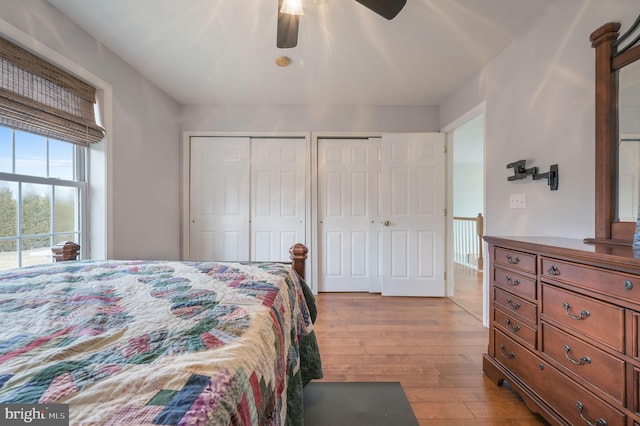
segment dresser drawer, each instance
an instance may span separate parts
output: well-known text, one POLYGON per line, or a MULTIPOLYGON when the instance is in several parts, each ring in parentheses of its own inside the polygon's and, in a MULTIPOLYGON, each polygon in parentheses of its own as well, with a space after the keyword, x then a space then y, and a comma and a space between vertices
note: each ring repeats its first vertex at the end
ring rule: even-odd
POLYGON ((632 311, 627 311, 627 320, 631 325, 627 330, 627 336, 628 350, 627 355, 631 356, 637 360, 640 360, 640 312, 632 311))
POLYGON ((537 270, 536 265, 537 256, 533 254, 511 250, 499 247, 495 247, 493 255, 493 262, 496 264, 503 265, 511 269, 535 275, 537 270))
POLYGON ((602 269, 598 269, 584 265, 542 257, 541 260, 541 277, 565 282, 573 285, 631 301, 635 303, 640 299, 640 276, 614 272, 602 269))
POLYGON ((543 383, 536 385, 531 382, 541 379, 536 373, 539 363, 539 358, 523 346, 519 344, 513 339, 496 328, 493 330, 494 336, 494 349, 495 359, 515 375, 522 382, 533 388, 542 387, 543 383))
POLYGON ((518 316, 527 321, 532 325, 537 324, 537 305, 505 291, 499 288, 494 288, 494 305, 504 311, 518 316))
POLYGON ((550 364, 540 359, 505 335, 494 330, 495 359, 509 370, 539 396, 544 400, 553 402, 553 408, 572 425, 578 425, 587 424, 581 415, 593 425, 600 419, 604 421, 607 426, 624 426, 626 422, 626 416, 588 391, 560 372, 550 364))
POLYGON ((534 299, 536 298, 536 280, 520 275, 516 274, 511 271, 498 268, 493 268, 493 272, 494 284, 509 291, 534 299))
POLYGON ((621 404, 625 404, 625 362, 616 357, 565 333, 552 326, 543 323, 541 327, 542 337, 542 352, 560 364, 608 394, 621 404))
POLYGON ((624 352, 624 309, 620 307, 586 297, 544 283, 541 287, 542 295, 542 320, 552 320, 570 329, 576 330, 588 337, 595 339, 620 352, 624 352))
POLYGON ((629 408, 638 415, 640 415, 640 368, 636 367, 633 367, 633 385, 632 390, 633 388, 632 395, 632 406, 629 408))
POLYGON ((498 327, 506 334, 514 338, 527 345, 532 349, 536 349, 537 337, 536 329, 528 325, 519 318, 515 316, 507 314, 499 309, 494 309, 494 324, 498 327))
POLYGON ((546 362, 540 361, 537 371, 538 379, 532 382, 539 388, 534 389, 542 400, 553 402, 553 409, 568 421, 569 425, 593 425, 622 426, 626 425, 626 415, 622 412, 600 399, 546 362))

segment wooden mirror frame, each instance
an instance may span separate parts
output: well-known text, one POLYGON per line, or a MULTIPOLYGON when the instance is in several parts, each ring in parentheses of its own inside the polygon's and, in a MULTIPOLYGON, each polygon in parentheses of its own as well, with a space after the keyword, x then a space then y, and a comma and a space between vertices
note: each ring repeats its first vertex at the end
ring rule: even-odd
POLYGON ((590 37, 595 53, 595 217, 595 238, 584 240, 588 242, 604 242, 612 244, 632 245, 636 222, 618 222, 618 147, 619 129, 618 104, 619 96, 618 92, 619 70, 625 66, 640 59, 640 35, 621 49, 620 44, 633 34, 640 25, 640 16, 623 36, 619 37, 620 23, 612 22, 605 24, 593 32, 590 37))

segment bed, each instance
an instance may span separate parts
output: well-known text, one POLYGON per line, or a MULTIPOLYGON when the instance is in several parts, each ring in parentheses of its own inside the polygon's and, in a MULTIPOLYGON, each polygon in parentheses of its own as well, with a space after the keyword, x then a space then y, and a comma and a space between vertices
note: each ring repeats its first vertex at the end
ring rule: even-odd
POLYGON ((313 330, 315 311, 314 298, 300 274, 305 268, 297 256, 292 265, 266 262, 90 261, 69 261, 0 272, 0 404, 68 404, 70 423, 116 425, 137 424, 302 425, 302 389, 310 380, 322 377, 320 356, 313 330))

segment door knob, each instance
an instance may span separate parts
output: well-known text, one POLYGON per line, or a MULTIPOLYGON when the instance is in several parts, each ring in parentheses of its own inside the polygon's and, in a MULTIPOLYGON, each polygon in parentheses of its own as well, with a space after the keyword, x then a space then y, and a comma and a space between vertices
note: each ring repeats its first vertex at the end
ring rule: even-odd
POLYGON ((390 226, 390 223, 392 223, 388 220, 385 220, 384 222, 384 226, 388 226, 386 227, 390 226))

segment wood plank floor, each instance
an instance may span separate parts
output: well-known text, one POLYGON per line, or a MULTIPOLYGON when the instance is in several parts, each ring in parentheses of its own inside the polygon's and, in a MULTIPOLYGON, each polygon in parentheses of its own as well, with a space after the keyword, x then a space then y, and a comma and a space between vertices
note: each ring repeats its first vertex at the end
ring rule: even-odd
POLYGON ((315 327, 322 357, 324 375, 323 381, 400 381, 420 425, 546 425, 545 421, 530 412, 515 392, 506 384, 500 388, 482 374, 482 353, 486 352, 488 332, 479 319, 448 298, 420 298, 386 297, 365 293, 320 293, 317 298, 318 316, 315 327))
POLYGON ((454 275, 454 295, 451 299, 463 309, 480 321, 482 321, 483 309, 483 305, 482 301, 483 295, 483 273, 458 263, 454 263, 453 273, 454 275))

